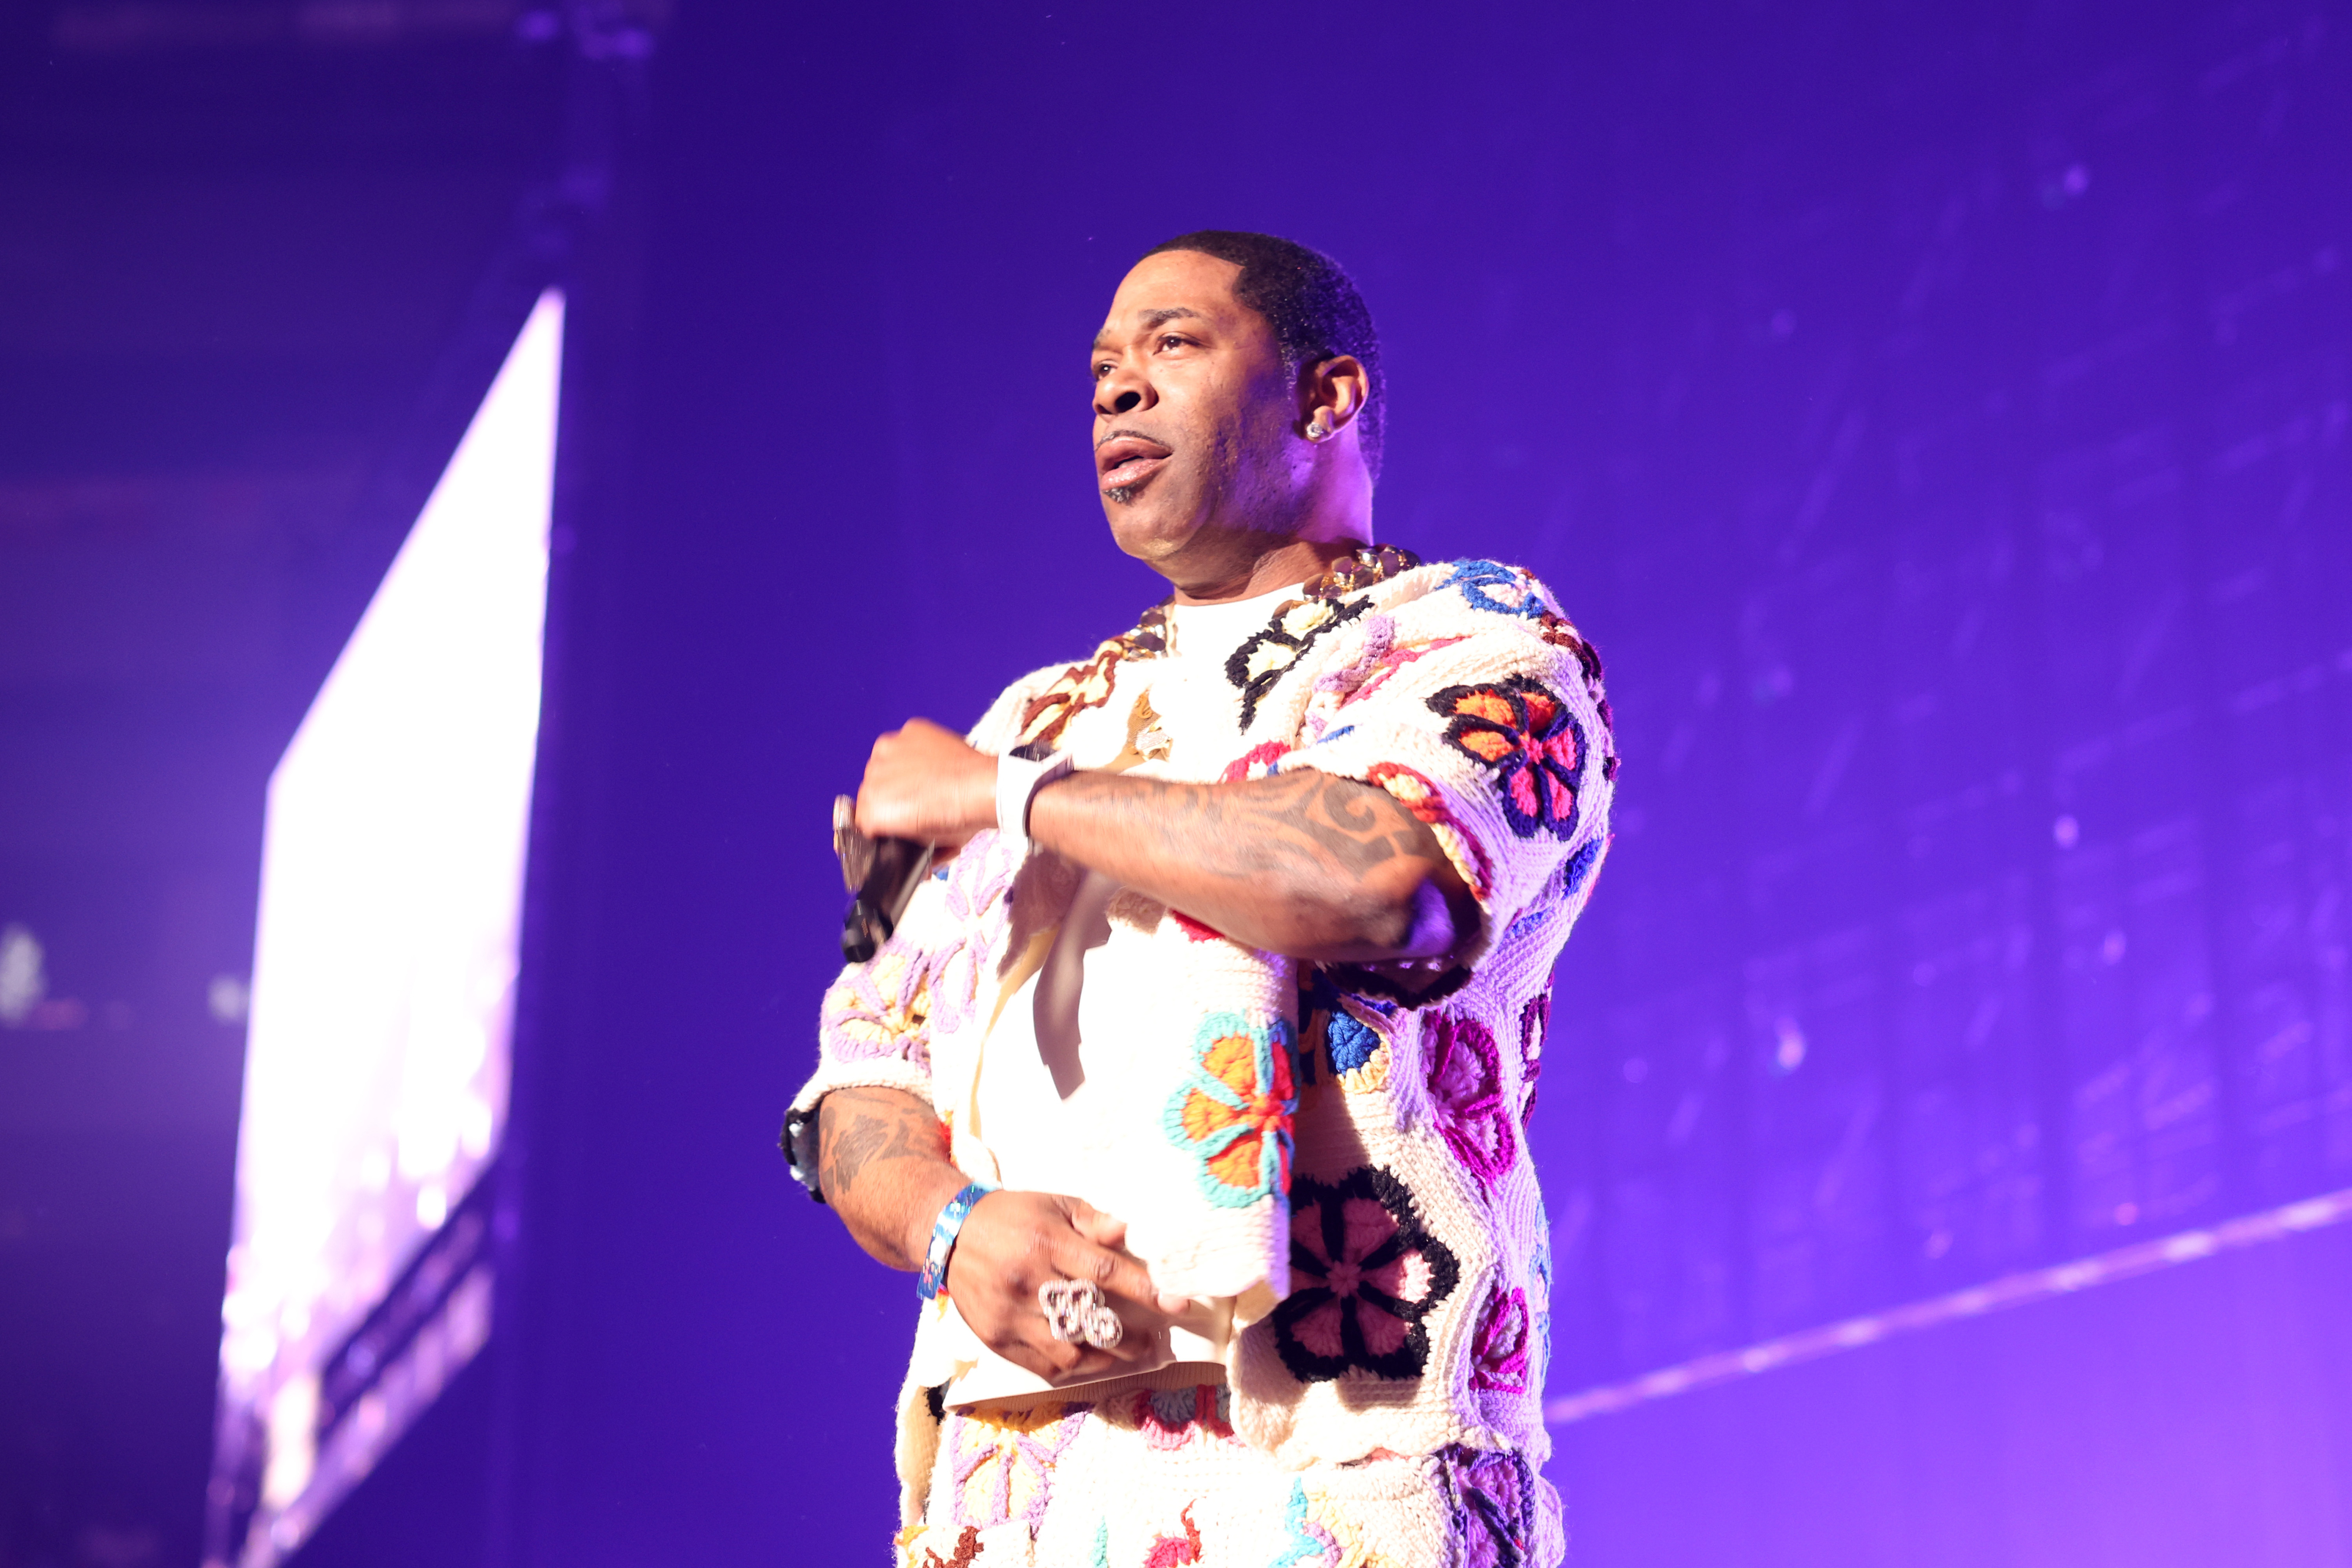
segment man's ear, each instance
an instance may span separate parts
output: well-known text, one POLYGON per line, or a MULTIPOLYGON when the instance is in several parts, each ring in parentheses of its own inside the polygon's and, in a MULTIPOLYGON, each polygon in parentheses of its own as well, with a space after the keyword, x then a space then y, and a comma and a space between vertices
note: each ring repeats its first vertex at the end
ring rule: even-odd
POLYGON ((1302 418, 1310 423, 1318 423, 1334 434, 1361 413, 1370 395, 1369 378, 1360 362, 1352 356, 1341 355, 1324 360, 1301 372, 1302 418))

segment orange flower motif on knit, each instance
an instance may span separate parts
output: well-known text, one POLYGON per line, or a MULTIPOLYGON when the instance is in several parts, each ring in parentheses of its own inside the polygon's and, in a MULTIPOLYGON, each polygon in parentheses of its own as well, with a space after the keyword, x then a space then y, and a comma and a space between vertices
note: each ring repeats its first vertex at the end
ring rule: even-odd
POLYGON ((1091 659, 1072 666, 1026 703, 1022 711, 1014 746, 1041 745, 1050 747, 1075 715, 1107 703, 1115 681, 1117 665, 1131 652, 1128 638, 1116 638, 1101 643, 1091 659))
POLYGON ((1498 801, 1512 830, 1523 839, 1542 831, 1561 841, 1573 839, 1579 822, 1578 783, 1585 750, 1581 731, 1561 699, 1537 681, 1522 674, 1498 683, 1448 687, 1426 699, 1429 709, 1446 719, 1445 740, 1495 771, 1498 801))
POLYGON ((1455 821, 1436 786, 1423 774, 1399 764, 1377 763, 1368 770, 1367 780, 1384 789, 1431 829, 1475 899, 1486 899, 1491 883, 1491 864, 1483 847, 1455 821))
POLYGON ((1238 1014, 1223 1011, 1205 1018, 1196 1038, 1196 1066, 1168 1104, 1163 1124, 1171 1140, 1196 1160, 1200 1186, 1210 1203, 1241 1208, 1289 1189, 1292 1152, 1292 1120, 1297 1109, 1290 1025, 1279 1018, 1255 1025, 1238 1014))
POLYGON ((982 1415, 959 1413, 950 1420, 945 1436, 950 1450, 954 1488, 951 1499, 952 1523, 984 1528, 1019 1519, 1036 1525, 1048 1501, 1055 1463, 1075 1437, 1091 1406, 1048 1403, 1033 1407, 982 1415))

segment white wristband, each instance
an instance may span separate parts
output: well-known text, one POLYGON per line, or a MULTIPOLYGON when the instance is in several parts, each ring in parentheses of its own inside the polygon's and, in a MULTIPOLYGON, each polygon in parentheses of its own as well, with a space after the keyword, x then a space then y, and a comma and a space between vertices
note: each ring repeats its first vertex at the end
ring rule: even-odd
POLYGON ((1008 755, 998 758, 995 787, 996 816, 999 833, 1019 853, 1025 853, 1028 847, 1027 820, 1031 802, 1037 790, 1074 770, 1075 761, 1066 752, 1056 752, 1042 761, 1031 761, 1008 755))

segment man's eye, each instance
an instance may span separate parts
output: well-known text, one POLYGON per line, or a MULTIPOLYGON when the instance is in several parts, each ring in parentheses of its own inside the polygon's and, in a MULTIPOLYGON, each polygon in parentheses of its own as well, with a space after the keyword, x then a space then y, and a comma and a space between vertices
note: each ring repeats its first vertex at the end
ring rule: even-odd
POLYGON ((1185 339, 1177 335, 1169 335, 1163 337, 1160 341, 1160 345, 1162 350, 1181 346, 1186 342, 1185 339))
POLYGON ((1108 361, 1096 363, 1093 369, 1093 379, 1099 381, 1108 374, 1114 367, 1108 361))

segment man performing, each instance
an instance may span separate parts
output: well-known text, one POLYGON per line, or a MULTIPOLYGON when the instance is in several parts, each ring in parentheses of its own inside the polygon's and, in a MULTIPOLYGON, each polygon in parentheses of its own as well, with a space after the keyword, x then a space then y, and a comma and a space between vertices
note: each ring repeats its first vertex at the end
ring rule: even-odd
POLYGON ((1557 958, 1604 854, 1614 762, 1597 659, 1538 580, 1490 559, 1430 563, 1370 541, 1385 403, 1376 334, 1354 284, 1320 253, 1266 235, 1209 230, 1167 242, 1125 277, 1090 355, 1097 484, 1117 545, 1168 578, 1172 596, 1083 661, 1014 682, 965 739, 919 718, 876 742, 856 807, 863 832, 932 842, 942 857, 877 955, 846 969, 824 1000, 820 1069, 796 1098, 786 1134, 797 1171, 876 1259, 918 1274, 922 1307, 898 1416, 902 1563, 1267 1568, 1556 1564, 1565 1550, 1540 1408, 1550 1270, 1545 1218, 1527 1145, 1557 958))

